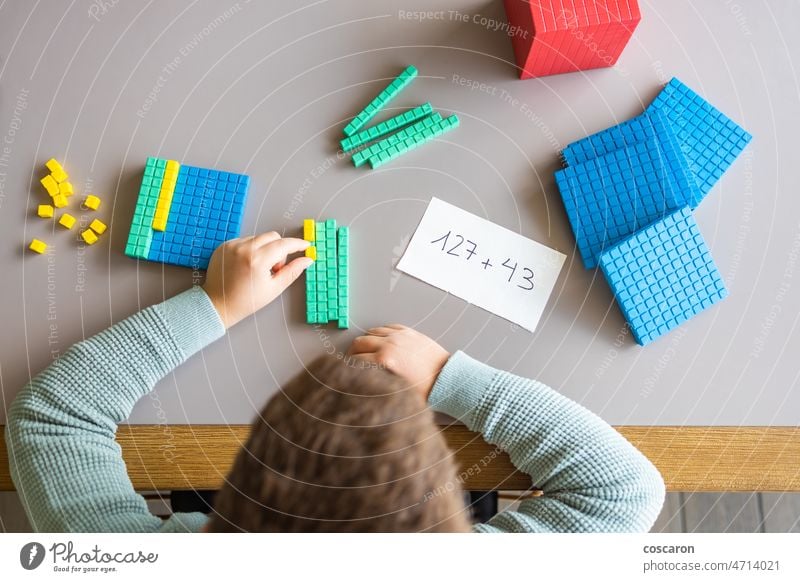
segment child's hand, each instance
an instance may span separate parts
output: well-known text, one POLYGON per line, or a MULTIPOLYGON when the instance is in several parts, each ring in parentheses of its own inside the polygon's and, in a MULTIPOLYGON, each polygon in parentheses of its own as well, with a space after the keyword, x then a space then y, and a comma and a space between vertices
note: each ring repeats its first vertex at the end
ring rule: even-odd
POLYGON ((205 283, 203 287, 217 310, 226 328, 230 327, 268 304, 282 293, 314 261, 305 257, 296 258, 287 264, 287 255, 305 250, 310 242, 294 238, 282 238, 275 231, 231 240, 216 249, 211 258, 205 283))
POLYGON ((436 379, 451 355, 431 338, 411 328, 398 324, 390 324, 385 326, 369 329, 366 335, 357 337, 349 349, 349 355, 359 358, 385 368, 404 379, 427 400, 436 379))

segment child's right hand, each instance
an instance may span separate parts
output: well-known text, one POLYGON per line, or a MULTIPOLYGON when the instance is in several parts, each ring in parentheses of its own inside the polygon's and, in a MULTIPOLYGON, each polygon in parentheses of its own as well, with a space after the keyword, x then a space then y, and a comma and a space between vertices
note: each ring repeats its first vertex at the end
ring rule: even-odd
POLYGON ((295 238, 281 238, 277 232, 266 232, 258 235, 229 240, 216 249, 211 258, 203 287, 221 317, 226 329, 262 308, 276 298, 312 264, 312 260, 303 256, 296 258, 287 264, 287 255, 306 250, 310 242, 295 238))

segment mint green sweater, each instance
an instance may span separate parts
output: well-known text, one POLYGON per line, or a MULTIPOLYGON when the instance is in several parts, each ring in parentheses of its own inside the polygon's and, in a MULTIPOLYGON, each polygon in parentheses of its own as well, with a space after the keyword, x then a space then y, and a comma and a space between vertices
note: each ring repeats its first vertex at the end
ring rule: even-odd
MULTIPOLYGON (((144 499, 133 490, 115 436, 117 425, 127 418, 135 403, 153 389, 157 381, 225 332, 222 322, 203 289, 195 288, 145 310, 74 346, 22 389, 9 411, 6 435, 12 476, 35 531, 173 532, 198 531, 208 518, 200 513, 175 514, 165 522, 149 513, 144 499)), ((517 511, 505 511, 475 529, 484 532, 645 532, 651 527, 663 504, 664 484, 655 467, 615 430, 592 413, 540 383, 491 368, 459 352, 451 357, 436 382, 429 399, 430 407, 456 418, 508 453, 516 467, 529 474, 544 496, 524 500, 517 511)))

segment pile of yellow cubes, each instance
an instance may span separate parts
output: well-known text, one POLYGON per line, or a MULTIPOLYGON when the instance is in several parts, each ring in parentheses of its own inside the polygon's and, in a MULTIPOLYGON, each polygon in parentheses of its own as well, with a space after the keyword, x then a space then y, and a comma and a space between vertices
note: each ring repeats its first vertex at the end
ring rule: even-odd
MULTIPOLYGON (((52 204, 42 204, 38 206, 37 213, 39 217, 50 219, 54 217, 57 208, 61 209, 68 206, 69 199, 74 193, 74 188, 68 180, 69 176, 60 163, 54 159, 50 159, 45 165, 50 173, 41 179, 41 183, 51 198, 52 204)), ((91 245, 98 241, 98 236, 104 233, 107 227, 100 219, 95 219, 79 234, 87 245, 91 245)), ((70 231, 77 222, 76 218, 66 211, 59 217, 58 224, 70 231)), ((84 198, 83 207, 96 212, 99 208, 101 203, 100 197, 90 194, 84 198)), ((38 239, 34 238, 28 247, 33 251, 40 254, 45 252, 48 244, 38 239)))

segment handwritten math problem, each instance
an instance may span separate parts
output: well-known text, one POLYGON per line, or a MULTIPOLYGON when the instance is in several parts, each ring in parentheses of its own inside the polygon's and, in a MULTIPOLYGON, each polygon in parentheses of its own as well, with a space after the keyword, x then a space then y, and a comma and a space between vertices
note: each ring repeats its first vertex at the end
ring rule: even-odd
POLYGON ((439 199, 433 197, 397 268, 400 270, 532 331, 536 329, 566 257, 561 253, 439 199))
MULTIPOLYGON (((458 257, 464 257, 468 262, 473 256, 478 255, 477 247, 477 243, 464 237, 463 235, 455 233, 451 230, 442 236, 430 242, 435 245, 441 243, 440 250, 449 256, 458 257)), ((516 284, 518 288, 529 291, 534 289, 535 284, 533 280, 534 272, 531 268, 523 266, 521 268, 521 274, 522 284, 516 284)), ((519 263, 511 258, 507 258, 499 265, 509 270, 508 274, 507 283, 513 283, 519 266, 519 263)), ((488 257, 480 263, 484 271, 491 268, 495 267, 490 258, 488 257)))

